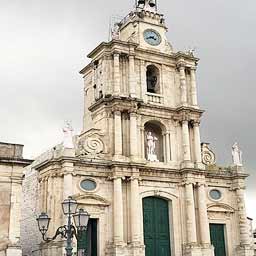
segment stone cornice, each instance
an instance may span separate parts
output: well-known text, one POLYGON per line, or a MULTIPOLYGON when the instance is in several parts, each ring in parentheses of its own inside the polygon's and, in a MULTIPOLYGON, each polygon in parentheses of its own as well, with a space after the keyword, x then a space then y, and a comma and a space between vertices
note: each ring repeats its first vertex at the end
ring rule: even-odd
MULTIPOLYGON (((135 49, 134 50, 132 54, 143 59, 143 55, 140 54, 150 54, 153 58, 155 57, 166 58, 170 60, 172 60, 172 64, 174 67, 177 66, 177 63, 183 62, 185 66, 191 66, 191 61, 195 63, 196 65, 199 61, 199 58, 197 58, 184 52, 170 53, 172 54, 163 53, 157 50, 149 50, 142 48, 139 47, 139 44, 132 42, 123 41, 114 39, 115 40, 113 40, 109 42, 103 42, 101 43, 87 55, 88 58, 95 59, 101 57, 108 52, 109 54, 116 52, 128 54, 128 55, 131 54, 131 48, 135 49)), ((79 73, 84 75, 91 66, 91 63, 90 63, 82 69, 79 73)))
POLYGON ((13 165, 20 165, 25 167, 26 166, 30 165, 34 160, 26 159, 10 158, 8 158, 0 157, 0 164, 13 165))
POLYGON ((107 107, 112 108, 115 106, 121 111, 128 111, 135 108, 137 110, 138 114, 144 114, 143 110, 144 111, 149 110, 165 112, 169 114, 172 113, 174 117, 177 121, 182 121, 184 115, 188 115, 188 121, 191 120, 198 120, 202 115, 205 111, 203 110, 191 107, 183 107, 185 106, 174 108, 163 106, 148 104, 144 103, 142 99, 127 97, 123 96, 111 96, 106 98, 106 97, 99 100, 89 107, 89 111, 94 112, 102 107, 107 107), (190 117, 190 115, 196 115, 196 117, 190 117))

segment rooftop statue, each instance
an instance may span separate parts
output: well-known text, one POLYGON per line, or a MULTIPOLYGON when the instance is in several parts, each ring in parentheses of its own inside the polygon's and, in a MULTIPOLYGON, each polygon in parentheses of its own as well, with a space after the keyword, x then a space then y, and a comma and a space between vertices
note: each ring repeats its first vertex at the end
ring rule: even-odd
POLYGON ((65 126, 63 128, 64 137, 63 138, 63 146, 64 148, 68 148, 72 149, 74 148, 73 139, 73 130, 72 126, 71 121, 65 121, 65 126))
POLYGON ((232 147, 232 154, 233 164, 236 166, 240 166, 244 165, 242 163, 242 152, 239 148, 237 141, 232 147))

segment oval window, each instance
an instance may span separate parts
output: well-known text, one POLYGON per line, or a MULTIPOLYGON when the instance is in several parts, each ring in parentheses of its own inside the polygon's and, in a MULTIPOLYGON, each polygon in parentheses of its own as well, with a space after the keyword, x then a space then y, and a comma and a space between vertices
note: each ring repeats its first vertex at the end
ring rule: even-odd
POLYGON ((95 181, 87 179, 88 180, 83 180, 80 184, 81 188, 87 191, 91 191, 95 190, 97 185, 95 181))
POLYGON ((211 199, 216 200, 220 200, 222 196, 221 192, 219 190, 215 189, 214 189, 212 190, 211 190, 209 194, 210 194, 211 199))

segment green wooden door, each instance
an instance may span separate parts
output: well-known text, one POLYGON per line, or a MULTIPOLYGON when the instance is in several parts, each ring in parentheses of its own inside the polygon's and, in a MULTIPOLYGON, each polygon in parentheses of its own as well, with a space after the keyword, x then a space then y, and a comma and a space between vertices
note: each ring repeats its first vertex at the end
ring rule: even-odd
POLYGON ((144 242, 146 247, 145 250, 146 251, 145 256, 171 256, 170 243, 169 220, 169 211, 168 202, 163 199, 155 197, 148 197, 143 199, 143 213, 144 235, 144 242))
POLYGON ((78 239, 77 246, 78 256, 97 256, 97 220, 95 219, 90 219, 88 223, 88 226, 86 231, 83 231, 78 233, 78 239))
POLYGON ((225 225, 221 224, 210 224, 210 230, 211 242, 215 249, 214 252, 215 252, 215 256, 226 256, 226 252, 225 237, 225 225))

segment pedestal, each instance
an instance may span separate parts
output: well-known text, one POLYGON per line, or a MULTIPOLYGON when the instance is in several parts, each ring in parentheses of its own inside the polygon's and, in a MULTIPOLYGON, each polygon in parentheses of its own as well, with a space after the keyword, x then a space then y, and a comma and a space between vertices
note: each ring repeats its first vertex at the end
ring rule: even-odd
POLYGON ((20 256, 22 255, 22 251, 20 247, 9 247, 6 251, 6 256, 20 256))
POLYGON ((243 246, 239 246, 238 249, 238 254, 236 255, 241 256, 252 256, 256 255, 254 253, 254 247, 253 249, 250 245, 247 245, 243 246))

